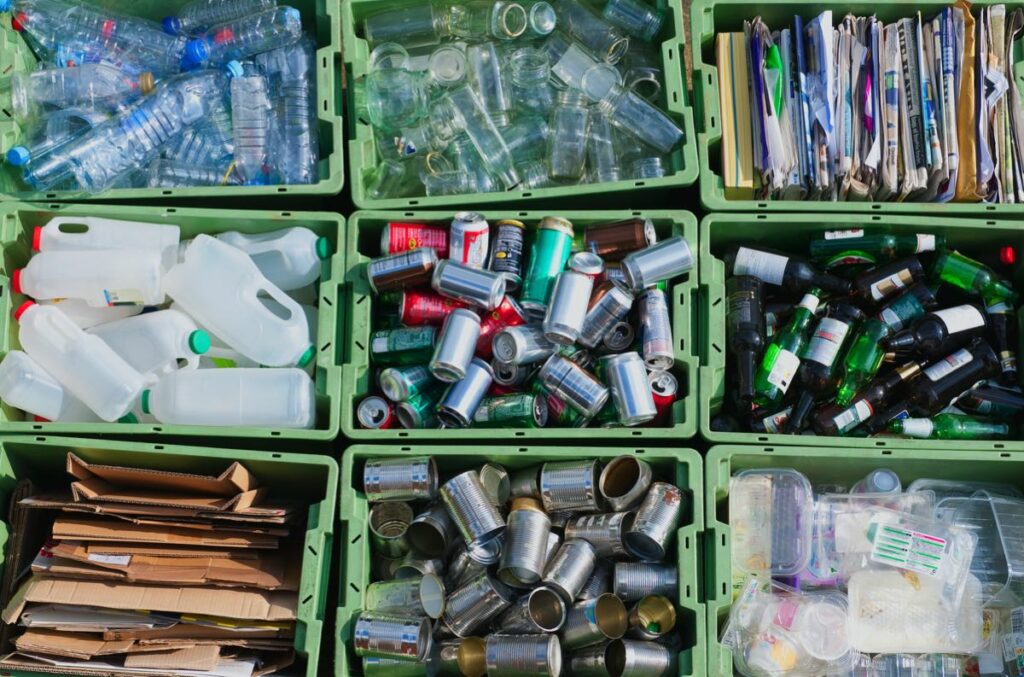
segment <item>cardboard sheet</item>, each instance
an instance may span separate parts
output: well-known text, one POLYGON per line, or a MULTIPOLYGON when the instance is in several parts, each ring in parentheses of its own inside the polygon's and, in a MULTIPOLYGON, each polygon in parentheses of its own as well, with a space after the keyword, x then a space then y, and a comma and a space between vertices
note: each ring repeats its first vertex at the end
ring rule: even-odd
POLYGON ((174 670, 193 670, 210 671, 216 668, 220 660, 221 647, 214 645, 203 645, 150 653, 145 652, 129 654, 124 661, 124 667, 129 668, 144 668, 174 670))
POLYGON ((202 547, 276 549, 279 543, 276 537, 256 534, 248 535, 235 532, 210 531, 206 532, 169 527, 154 527, 93 518, 81 518, 61 517, 54 521, 52 538, 66 540, 145 543, 153 543, 202 547))
POLYGON ((178 507, 122 504, 99 502, 76 502, 72 496, 52 495, 37 495, 21 499, 19 503, 25 508, 48 509, 58 509, 64 511, 107 515, 131 521, 137 516, 169 519, 198 519, 245 524, 281 524, 299 512, 300 507, 295 505, 275 503, 232 512, 209 511, 178 507))

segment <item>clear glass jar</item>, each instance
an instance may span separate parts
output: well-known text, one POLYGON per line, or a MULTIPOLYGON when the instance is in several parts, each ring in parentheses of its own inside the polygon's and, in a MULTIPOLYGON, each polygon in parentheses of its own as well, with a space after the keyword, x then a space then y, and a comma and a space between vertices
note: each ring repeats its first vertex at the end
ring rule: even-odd
POLYGON ((568 89, 560 94, 558 104, 552 113, 551 132, 548 145, 548 154, 549 176, 557 181, 578 181, 583 175, 585 167, 589 118, 586 96, 578 90, 568 89))
POLYGON ((556 0, 553 4, 556 12, 559 28, 590 51, 599 59, 607 63, 614 64, 626 53, 629 47, 629 37, 619 29, 609 23, 578 0, 556 0))
POLYGON ((512 89, 512 95, 518 109, 527 111, 548 117, 554 104, 554 91, 550 84, 551 71, 549 58, 546 52, 530 47, 524 47, 513 52, 507 59, 507 67, 512 89))
POLYGON ((480 97, 488 114, 496 126, 501 127, 509 124, 512 107, 510 89, 506 84, 498 51, 494 42, 485 42, 467 46, 466 57, 470 84, 480 97))
POLYGON ((490 38, 502 40, 511 40, 522 36, 529 28, 529 18, 526 10, 521 4, 504 0, 495 1, 474 1, 462 4, 452 4, 447 7, 448 29, 451 35, 471 40, 484 40, 490 38))
POLYGON ((370 56, 370 70, 366 76, 364 91, 367 114, 372 126, 387 132, 396 132, 404 128, 410 127, 427 114, 428 100, 425 74, 407 70, 408 54, 403 46, 393 43, 386 43, 375 48, 370 56))
POLYGON ((593 113, 591 119, 587 150, 587 164, 589 181, 594 183, 619 181, 622 177, 621 165, 615 149, 613 128, 609 120, 605 115, 598 113, 593 113))

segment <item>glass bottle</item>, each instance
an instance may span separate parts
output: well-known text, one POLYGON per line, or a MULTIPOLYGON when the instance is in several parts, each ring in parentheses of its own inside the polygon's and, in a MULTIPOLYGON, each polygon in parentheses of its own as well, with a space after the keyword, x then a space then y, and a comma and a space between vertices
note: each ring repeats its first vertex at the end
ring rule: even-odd
POLYGON ((387 10, 369 16, 363 21, 364 36, 371 48, 384 43, 393 42, 401 44, 407 48, 430 46, 439 44, 442 38, 449 36, 447 10, 442 6, 436 6, 432 3, 425 2, 387 10))
POLYGON ((582 88, 590 99, 596 102, 597 109, 608 117, 616 127, 636 137, 662 154, 668 153, 683 139, 683 131, 669 116, 646 100, 621 85, 621 75, 612 67, 600 64, 585 72, 582 79, 582 88))
POLYGON ((918 319, 912 328, 905 329, 890 336, 884 341, 885 349, 900 354, 914 353, 922 357, 933 358, 948 354, 954 349, 964 345, 984 332, 987 327, 986 314, 974 304, 964 304, 954 307, 933 311, 918 319))
POLYGON ((479 96, 487 113, 498 128, 509 125, 512 105, 509 88, 506 84, 499 54, 494 42, 485 42, 467 46, 466 57, 470 84, 479 96))
POLYGON ((810 327, 820 301, 821 290, 812 289, 801 300, 788 326, 774 337, 766 349, 754 382, 755 395, 754 404, 759 407, 773 406, 779 403, 793 382, 800 364, 800 355, 807 340, 810 327))
POLYGON ((970 416, 945 413, 928 418, 907 418, 890 421, 889 430, 894 433, 920 439, 968 440, 999 439, 1009 437, 1010 427, 1007 423, 996 423, 980 420, 970 416))
POLYGON ((957 408, 971 414, 1005 420, 1013 420, 1019 418, 1024 412, 1024 395, 1017 392, 991 386, 979 386, 972 389, 960 397, 956 403, 957 408))
POLYGON ((978 294, 990 302, 1001 300, 1016 302, 1018 295, 1010 284, 986 266, 955 251, 946 251, 939 255, 933 266, 933 275, 942 281, 969 292, 978 294))
POLYGON ((781 286, 789 291, 802 292, 813 287, 817 287, 837 296, 844 296, 850 292, 850 283, 840 278, 820 272, 805 260, 763 248, 757 248, 738 246, 727 251, 724 257, 727 275, 752 275, 769 284, 781 286))
POLYGON ((765 345, 764 310, 764 295, 763 282, 755 277, 745 276, 733 276, 726 281, 727 312, 726 321, 726 329, 727 351, 735 363, 737 378, 737 398, 740 410, 748 409, 754 398, 754 383, 758 362, 762 355, 765 345))
POLYGON ((596 55, 601 60, 611 64, 616 63, 629 49, 629 39, 627 35, 604 19, 578 0, 555 0, 554 4, 559 28, 596 55))
POLYGON ((911 381, 921 381, 918 377, 922 372, 921 366, 915 362, 909 362, 886 375, 872 380, 858 395, 849 407, 837 403, 820 410, 812 419, 813 428, 818 434, 832 436, 849 434, 888 404, 901 389, 903 385, 911 381))
POLYGON ((899 293, 904 289, 925 278, 925 271, 917 257, 913 256, 875 267, 857 276, 854 280, 854 292, 867 303, 879 303, 899 293))
POLYGON ((1018 339, 1018 316, 1010 304, 1003 301, 986 304, 986 312, 992 331, 994 346, 1000 360, 1000 373, 997 377, 1000 383, 1006 386, 1018 385, 1017 353, 1018 339))
POLYGON ((923 376, 915 386, 909 397, 912 406, 912 413, 918 416, 932 416, 946 407, 958 396, 975 383, 989 377, 997 372, 999 363, 997 356, 989 344, 983 340, 977 338, 969 347, 962 348, 943 358, 933 362, 923 370, 923 376))
POLYGON ((665 18, 665 13, 640 0, 608 0, 602 13, 603 18, 610 23, 622 29, 631 36, 647 42, 652 42, 659 33, 665 18))
POLYGON ((893 259, 899 256, 908 256, 943 248, 945 244, 945 237, 927 234, 886 234, 882 233, 867 235, 863 229, 827 231, 821 237, 813 239, 810 244, 810 254, 813 259, 829 268, 839 265, 860 264, 875 264, 884 259, 893 259))
POLYGON ((560 93, 557 106, 552 113, 551 134, 548 145, 548 153, 549 175, 552 179, 564 181, 577 181, 582 177, 585 166, 589 120, 589 112, 585 95, 578 90, 568 89, 560 93))

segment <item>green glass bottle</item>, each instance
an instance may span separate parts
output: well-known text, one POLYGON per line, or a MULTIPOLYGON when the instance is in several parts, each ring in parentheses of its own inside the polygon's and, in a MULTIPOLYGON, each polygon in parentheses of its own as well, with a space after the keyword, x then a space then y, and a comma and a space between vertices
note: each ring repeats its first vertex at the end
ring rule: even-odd
POLYGON ((1015 302, 1018 296, 1010 284, 988 267, 955 251, 946 251, 938 256, 933 267, 933 277, 963 290, 983 296, 988 303, 999 300, 1015 302))
POLYGON ((1009 436, 1010 426, 1005 423, 995 423, 974 418, 970 416, 953 414, 939 414, 930 418, 909 418, 894 420, 889 423, 889 430, 894 433, 921 439, 966 440, 1001 439, 1009 436))
POLYGON ((808 339, 810 328, 820 301, 821 291, 816 288, 804 295, 787 327, 774 337, 765 352, 755 379, 755 391, 754 404, 758 407, 772 406, 778 404, 786 393, 794 379, 800 364, 800 355, 808 339))
POLYGON ((848 265, 875 264, 879 261, 941 249, 945 247, 945 237, 927 234, 866 234, 863 229, 827 231, 822 237, 814 240, 810 243, 810 252, 813 259, 824 264, 826 269, 848 265))

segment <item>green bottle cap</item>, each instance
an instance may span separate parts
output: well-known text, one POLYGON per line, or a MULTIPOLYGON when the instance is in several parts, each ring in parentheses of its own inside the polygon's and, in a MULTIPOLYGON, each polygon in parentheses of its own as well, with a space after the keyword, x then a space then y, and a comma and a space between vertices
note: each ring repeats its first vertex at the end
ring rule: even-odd
POLYGON ((203 330, 195 330, 189 335, 188 342, 189 347, 195 354, 200 355, 204 354, 211 348, 211 340, 208 333, 203 330))
POLYGON ((151 414, 150 407, 150 396, 151 390, 147 389, 142 392, 141 398, 141 406, 143 413, 147 414, 151 414))
POLYGON ((315 351, 314 346, 310 345, 300 358, 296 365, 301 368, 302 368, 309 364, 313 359, 315 355, 315 351))
POLYGON ((139 423, 138 418, 131 412, 129 412, 117 420, 119 423, 134 424, 139 423))
POLYGON ((331 249, 329 241, 326 237, 321 237, 316 240, 315 249, 317 255, 319 259, 324 260, 328 259, 331 254, 331 249))

